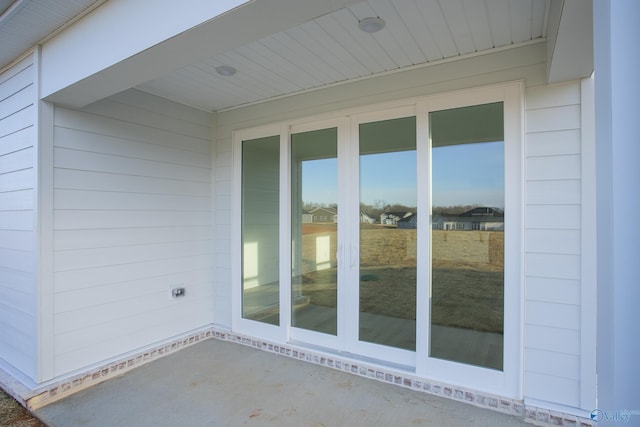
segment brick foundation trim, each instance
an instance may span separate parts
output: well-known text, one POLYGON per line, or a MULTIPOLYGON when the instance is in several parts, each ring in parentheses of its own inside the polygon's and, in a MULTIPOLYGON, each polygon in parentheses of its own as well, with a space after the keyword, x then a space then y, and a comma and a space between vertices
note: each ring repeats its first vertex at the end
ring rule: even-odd
POLYGON ((42 407, 143 365, 205 340, 212 339, 231 342, 333 369, 414 390, 456 400, 484 408, 497 411, 518 417, 534 425, 549 426, 594 427, 593 421, 585 418, 525 405, 522 401, 433 381, 398 370, 294 345, 275 343, 235 333, 214 327, 210 327, 150 348, 130 356, 113 361, 58 381, 53 382, 31 392, 19 391, 5 381, 0 383, 11 395, 20 394, 18 400, 31 410, 42 407))

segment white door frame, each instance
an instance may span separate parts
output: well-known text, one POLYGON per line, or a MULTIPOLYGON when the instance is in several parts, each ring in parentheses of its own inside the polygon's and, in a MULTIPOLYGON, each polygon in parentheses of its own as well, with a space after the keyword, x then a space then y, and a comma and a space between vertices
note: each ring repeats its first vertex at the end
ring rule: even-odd
MULTIPOLYGON (((524 227, 523 214, 524 158, 522 150, 523 144, 523 85, 519 82, 460 91, 429 97, 419 102, 418 137, 420 161, 426 162, 431 168, 428 112, 503 101, 504 113, 505 181, 504 314, 503 355, 503 370, 499 371, 430 357, 417 356, 416 375, 448 383, 459 384, 478 390, 519 398, 522 394, 521 386, 523 333, 523 256, 524 227)), ((429 355, 428 335, 424 333, 418 335, 419 341, 417 352, 421 355, 429 355)), ((428 324, 430 319, 429 304, 425 304, 418 309, 417 317, 421 324, 428 324)), ((418 256, 422 259, 431 259, 429 243, 420 238, 422 244, 418 249, 418 256)), ((431 201, 427 196, 418 201, 418 210, 428 211, 431 201)), ((431 233, 430 226, 423 221, 418 223, 418 233, 431 233)), ((419 170, 419 183, 429 183, 429 177, 421 175, 419 170)), ((417 298, 428 298, 428 294, 421 288, 417 298)))
MULTIPOLYGON (((326 115, 237 131, 233 134, 234 171, 232 219, 232 328, 236 332, 280 343, 302 342, 382 360, 393 365, 402 365, 415 370, 416 376, 515 398, 522 398, 523 309, 524 240, 523 201, 524 172, 523 141, 523 82, 513 82, 380 104, 326 115), (345 306, 348 301, 358 301, 357 271, 359 234, 359 190, 345 186, 346 191, 340 196, 341 212, 339 218, 348 215, 348 226, 340 228, 338 261, 345 268, 343 277, 339 276, 338 337, 334 339, 323 334, 291 327, 290 281, 291 277, 290 133, 338 126, 338 182, 351 182, 358 177, 358 124, 367 122, 416 115, 418 164, 429 167, 418 167, 418 211, 430 212, 430 171, 431 170, 428 112, 503 101, 504 109, 505 186, 505 239, 503 371, 498 371, 429 357, 429 304, 419 304, 416 308, 416 353, 357 340, 358 311, 345 306), (241 193, 241 146, 243 140, 269 136, 280 135, 280 192, 280 326, 267 325, 241 318, 241 193), (353 284, 346 287, 345 280, 353 284)), ((418 259, 430 259, 430 228, 429 221, 418 221, 418 259)), ((429 268, 418 268, 417 301, 429 301, 429 268)))

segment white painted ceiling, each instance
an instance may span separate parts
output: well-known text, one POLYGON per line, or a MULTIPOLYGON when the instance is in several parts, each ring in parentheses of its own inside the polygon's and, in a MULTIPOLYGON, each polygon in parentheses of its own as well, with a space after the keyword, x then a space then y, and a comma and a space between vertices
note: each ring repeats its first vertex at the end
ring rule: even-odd
POLYGON ((292 28, 185 67, 165 76, 139 85, 138 89, 208 111, 217 111, 275 98, 349 80, 362 78, 494 49, 520 45, 546 36, 547 0, 368 0, 320 17, 292 28), (378 16, 386 21, 386 27, 373 35, 358 29, 359 19, 378 16), (219 76, 214 69, 221 65, 232 66, 238 70, 235 75, 228 77, 219 76))
MULTIPOLYGON (((208 111, 217 111, 306 91, 355 79, 359 79, 479 53, 516 46, 545 38, 551 0, 370 0, 361 2, 231 50, 189 65, 164 76, 138 85, 138 89, 208 111), (385 28, 373 35, 358 30, 358 21, 370 16, 379 16, 387 22, 385 28), (238 70, 234 76, 224 77, 215 72, 215 68, 222 65, 232 66, 238 70)), ((62 26, 107 0, 0 0, 0 66, 9 63, 35 44, 41 42, 62 26)))

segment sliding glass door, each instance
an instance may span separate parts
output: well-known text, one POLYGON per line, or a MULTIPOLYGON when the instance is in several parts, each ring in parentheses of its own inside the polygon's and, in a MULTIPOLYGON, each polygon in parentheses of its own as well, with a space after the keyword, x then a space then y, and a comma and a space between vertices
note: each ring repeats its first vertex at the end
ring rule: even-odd
POLYGON ((257 130, 236 138, 239 167, 240 219, 241 284, 238 298, 241 331, 278 340, 321 346, 339 353, 360 355, 414 370, 416 374, 485 389, 517 389, 519 327, 520 239, 520 150, 518 142, 519 86, 513 85, 503 92, 491 88, 439 97, 370 112, 271 128, 279 130, 277 135, 256 138, 257 130))
POLYGON ((431 222, 430 349, 431 357, 499 370, 503 369, 505 190, 503 102, 430 112, 429 116, 431 152, 431 182, 432 218, 431 222))
POLYGON ((359 189, 360 201, 359 242, 359 257, 358 340, 413 351, 416 340, 417 195, 416 186, 416 117, 404 117, 395 119, 363 123, 359 124, 359 189))
POLYGON ((242 180, 241 184, 242 204, 241 256, 242 262, 242 281, 241 304, 242 318, 273 325, 279 325, 280 309, 279 299, 280 291, 279 268, 280 261, 279 246, 279 194, 280 190, 279 169, 279 136, 273 136, 243 141, 241 153, 242 159, 242 180))

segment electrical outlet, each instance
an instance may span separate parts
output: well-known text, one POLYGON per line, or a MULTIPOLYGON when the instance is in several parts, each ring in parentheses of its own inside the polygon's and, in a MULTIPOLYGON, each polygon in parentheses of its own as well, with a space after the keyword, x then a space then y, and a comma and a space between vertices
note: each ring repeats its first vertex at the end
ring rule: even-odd
POLYGON ((173 288, 171 291, 173 299, 174 298, 176 298, 185 296, 185 288, 183 287, 176 287, 178 288, 173 288))

